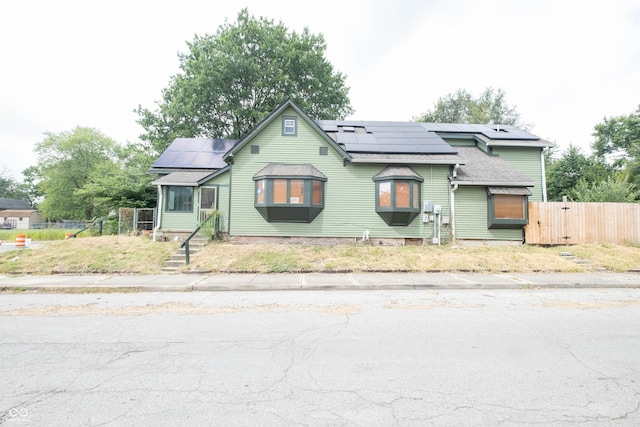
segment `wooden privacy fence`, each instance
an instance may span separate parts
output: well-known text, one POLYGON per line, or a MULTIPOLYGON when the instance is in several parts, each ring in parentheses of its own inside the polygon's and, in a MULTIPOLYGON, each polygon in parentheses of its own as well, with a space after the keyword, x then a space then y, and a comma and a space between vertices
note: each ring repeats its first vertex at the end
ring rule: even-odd
POLYGON ((640 243, 640 204, 626 203, 589 203, 567 202, 529 202, 529 223, 525 228, 525 243, 530 244, 557 244, 561 245, 570 244, 606 243, 620 244, 631 243, 640 243))

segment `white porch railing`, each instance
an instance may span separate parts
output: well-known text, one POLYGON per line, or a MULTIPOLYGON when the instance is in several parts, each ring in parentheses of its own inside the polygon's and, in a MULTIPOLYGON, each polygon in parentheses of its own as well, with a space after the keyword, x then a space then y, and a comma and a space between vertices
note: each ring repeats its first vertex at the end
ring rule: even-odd
POLYGON ((205 221, 215 210, 216 209, 202 209, 201 207, 199 217, 199 223, 201 223, 205 221))

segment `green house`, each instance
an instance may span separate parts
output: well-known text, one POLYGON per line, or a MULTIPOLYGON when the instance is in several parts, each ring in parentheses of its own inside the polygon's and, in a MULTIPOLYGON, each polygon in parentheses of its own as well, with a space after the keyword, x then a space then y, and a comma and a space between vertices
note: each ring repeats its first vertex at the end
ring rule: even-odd
POLYGON ((528 201, 545 201, 545 191, 543 149, 552 144, 513 126, 368 121, 314 120, 288 99, 240 140, 177 138, 158 158, 150 170, 159 176, 154 182, 158 189, 158 219, 155 235, 173 236, 191 232, 213 209, 219 213, 219 233, 232 242, 288 242, 320 244, 348 243, 368 241, 374 244, 439 244, 473 242, 522 242, 528 218, 528 201))

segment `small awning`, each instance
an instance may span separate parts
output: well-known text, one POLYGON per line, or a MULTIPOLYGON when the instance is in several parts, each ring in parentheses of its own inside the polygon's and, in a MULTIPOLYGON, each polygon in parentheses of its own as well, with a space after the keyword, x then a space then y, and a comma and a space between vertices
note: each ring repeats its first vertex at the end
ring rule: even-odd
POLYGON ((496 194, 503 195, 516 195, 531 196, 532 194, 528 188, 524 187, 488 187, 487 190, 489 194, 496 195, 496 194))
POLYGON ((421 176, 408 166, 389 166, 374 176, 373 177, 373 181, 378 181, 390 178, 400 178, 416 180, 421 182, 425 181, 421 176))
POLYGON ((270 164, 265 167, 256 173, 253 177, 254 180, 277 177, 282 178, 309 178, 324 181, 328 180, 326 176, 312 165, 308 164, 270 164))
POLYGON ((216 173, 216 171, 176 171, 164 176, 163 176, 152 182, 153 185, 190 186, 198 186, 212 175, 216 173))

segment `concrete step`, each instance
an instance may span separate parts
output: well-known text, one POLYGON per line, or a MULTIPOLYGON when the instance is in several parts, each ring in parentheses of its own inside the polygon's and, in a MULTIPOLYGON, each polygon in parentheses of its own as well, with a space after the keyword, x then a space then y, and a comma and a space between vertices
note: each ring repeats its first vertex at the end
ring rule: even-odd
MULTIPOLYGON (((190 247, 189 249, 189 253, 192 254, 197 253, 204 248, 202 247, 190 247)), ((176 250, 176 254, 186 254, 186 249, 184 248, 180 249, 179 248, 177 252, 176 250)))
POLYGON ((577 256, 570 252, 560 252, 559 255, 563 258, 571 261, 576 264, 581 265, 588 265, 590 264, 589 260, 581 259, 577 257, 577 256))
POLYGON ((197 247, 203 247, 207 246, 210 242, 211 241, 205 240, 197 240, 193 239, 189 241, 189 246, 190 248, 197 247))
MULTIPOLYGON (((174 272, 178 271, 180 267, 184 266, 186 263, 186 248, 181 248, 174 253, 169 260, 165 262, 165 267, 160 270, 168 272, 174 272)), ((190 257, 194 256, 208 244, 212 241, 208 238, 196 235, 189 242, 189 253, 190 257)))
MULTIPOLYGON (((186 251, 184 251, 180 250, 172 255, 172 259, 174 256, 176 259, 180 258, 182 259, 186 258, 186 251)), ((189 252, 190 256, 192 256, 200 252, 198 251, 200 250, 190 250, 189 252)))

